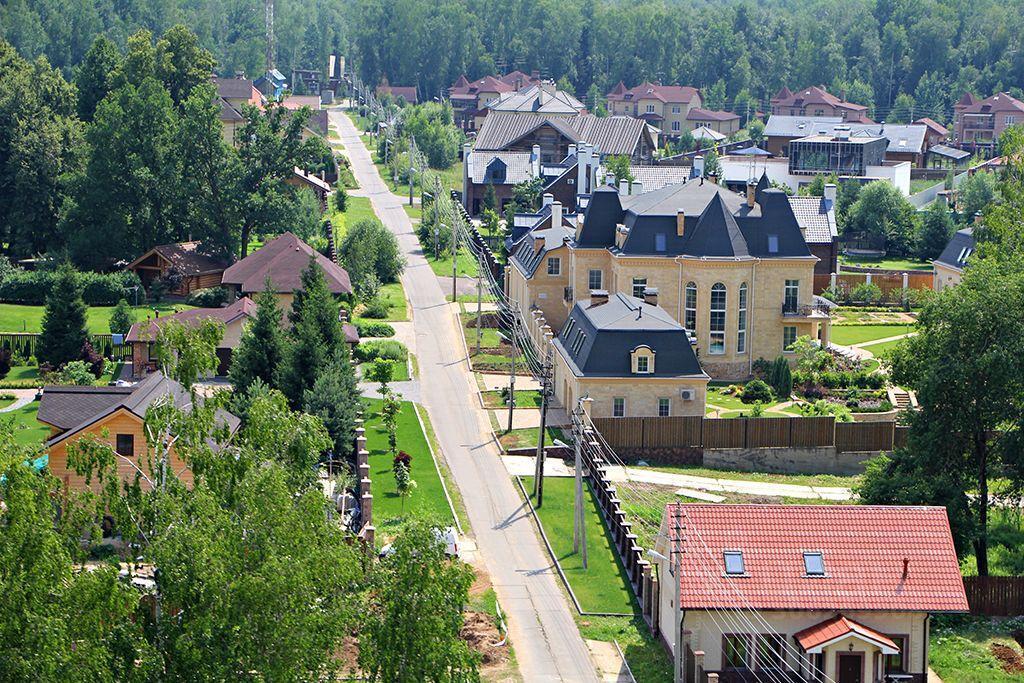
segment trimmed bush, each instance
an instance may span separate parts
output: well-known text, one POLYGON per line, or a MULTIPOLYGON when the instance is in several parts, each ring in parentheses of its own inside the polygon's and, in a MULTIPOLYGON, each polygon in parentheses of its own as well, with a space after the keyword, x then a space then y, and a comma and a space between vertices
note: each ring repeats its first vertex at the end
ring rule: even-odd
POLYGON ((770 403, 773 399, 773 394, 771 389, 767 383, 759 379, 753 379, 745 385, 740 399, 744 404, 759 403, 770 403))
POLYGON ((389 308, 386 302, 378 298, 372 300, 366 304, 362 313, 362 317, 377 319, 382 319, 387 317, 389 313, 389 308))
MULTIPOLYGON (((76 276, 78 286, 82 289, 82 298, 87 305, 94 306, 116 305, 120 299, 134 301, 135 293, 131 288, 139 285, 139 302, 144 301, 144 295, 141 289, 141 283, 135 273, 123 272, 104 274, 89 272, 78 272, 76 276)), ((49 271, 14 271, 0 283, 0 302, 30 305, 43 305, 52 288, 55 274, 49 271)))
POLYGON ((374 338, 387 337, 391 337, 395 335, 395 330, 391 325, 381 322, 356 321, 355 325, 360 337, 369 337, 374 338))
POLYGON ((361 343, 356 347, 354 354, 356 359, 360 362, 368 362, 379 359, 404 362, 408 359, 408 351, 403 343, 393 340, 376 340, 367 342, 361 343))
POLYGON ((186 298, 186 303, 193 306, 204 308, 215 308, 223 306, 228 301, 230 294, 226 288, 222 287, 214 287, 196 290, 190 293, 186 298))

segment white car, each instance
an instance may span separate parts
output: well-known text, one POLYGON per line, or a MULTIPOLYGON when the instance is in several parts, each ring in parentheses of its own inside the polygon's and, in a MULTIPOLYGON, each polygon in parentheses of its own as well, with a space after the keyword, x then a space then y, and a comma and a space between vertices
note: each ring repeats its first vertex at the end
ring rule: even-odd
MULTIPOLYGON (((434 528, 433 530, 435 537, 440 544, 444 545, 446 555, 451 558, 457 558, 459 555, 459 541, 457 529, 450 526, 445 528, 434 528)), ((382 546, 379 552, 379 557, 383 558, 391 555, 394 551, 392 544, 387 544, 382 546)))

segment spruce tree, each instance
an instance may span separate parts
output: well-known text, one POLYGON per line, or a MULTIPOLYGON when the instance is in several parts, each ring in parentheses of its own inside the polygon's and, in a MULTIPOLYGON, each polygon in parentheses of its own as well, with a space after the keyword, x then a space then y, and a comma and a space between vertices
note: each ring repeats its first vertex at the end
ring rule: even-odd
POLYGON ((302 317, 291 333, 292 340, 281 369, 280 388, 294 409, 301 406, 307 390, 313 387, 332 356, 320 330, 312 318, 314 316, 302 317))
POLYGON ((316 379, 311 389, 307 389, 304 394, 303 411, 320 418, 332 439, 335 456, 345 456, 351 451, 354 437, 354 428, 359 406, 359 393, 355 373, 347 349, 342 346, 316 379))
POLYGON ((278 372, 285 355, 285 341, 281 326, 282 314, 268 277, 264 290, 256 296, 257 309, 255 318, 244 330, 238 348, 233 355, 232 362, 229 374, 236 392, 243 394, 257 379, 270 386, 276 386, 278 372))
POLYGON ((59 267, 54 276, 50 293, 47 297, 42 323, 42 331, 36 344, 36 356, 39 364, 57 368, 70 361, 80 359, 83 346, 88 339, 86 324, 86 306, 82 299, 76 271, 68 264, 59 267))
POLYGON ((311 256, 308 266, 301 274, 300 287, 295 292, 289 319, 295 330, 303 319, 307 320, 317 328, 330 358, 344 341, 344 335, 339 319, 339 306, 333 295, 328 289, 323 270, 316 261, 315 256, 311 256))
POLYGON ((125 299, 120 299, 110 315, 109 327, 111 334, 127 335, 135 321, 134 311, 125 299))

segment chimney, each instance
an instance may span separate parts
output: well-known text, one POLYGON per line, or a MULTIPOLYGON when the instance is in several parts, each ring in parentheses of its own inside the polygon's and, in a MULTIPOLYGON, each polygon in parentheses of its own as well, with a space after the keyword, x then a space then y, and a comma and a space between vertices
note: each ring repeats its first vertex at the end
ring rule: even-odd
POLYGON ((544 193, 542 197, 542 208, 549 205, 553 202, 553 194, 549 193, 544 193))
POLYGON ((642 181, 634 180, 632 184, 631 193, 635 195, 643 194, 644 190, 642 181))
POLYGON ((748 208, 753 209, 756 203, 756 189, 757 185, 755 179, 748 179, 746 187, 746 201, 748 208))
POLYGON ((551 204, 551 227, 554 228, 560 227, 562 223, 562 204, 558 201, 553 201, 551 204))
POLYGON ((567 156, 571 157, 577 154, 577 145, 575 144, 569 144, 568 147, 567 156))
POLYGON ((614 174, 610 173, 606 173, 605 181, 608 186, 615 187, 615 178, 614 174))
POLYGON ((534 239, 534 248, 535 254, 540 253, 545 247, 545 238, 542 236, 536 236, 534 239))
POLYGON ((837 194, 837 185, 833 183, 826 183, 824 186, 824 199, 826 203, 826 209, 831 210, 835 205, 837 194))
POLYGON ((619 180, 619 192, 620 196, 625 196, 629 194, 629 182, 626 178, 619 180))
POLYGON ((693 163, 693 167, 696 177, 703 177, 704 173, 704 158, 701 154, 694 157, 693 163))
POLYGON ((950 204, 950 193, 948 190, 944 190, 937 193, 937 199, 941 204, 944 208, 948 208, 950 204))
POLYGON ((654 287, 645 287, 643 294, 643 299, 645 304, 656 306, 658 305, 658 288, 654 287))
POLYGON ((607 290, 590 290, 590 307, 592 308, 607 303, 609 299, 609 294, 607 290))
POLYGON ((716 173, 712 172, 708 174, 708 179, 711 183, 716 184, 718 183, 718 177, 716 173))
POLYGON ((908 557, 903 557, 903 568, 902 577, 904 580, 908 578, 909 572, 909 563, 910 561, 908 557))
POLYGON ((677 209, 676 222, 676 232, 678 237, 683 237, 685 230, 685 213, 683 208, 677 209))
POLYGON ((576 190, 576 194, 588 194, 587 182, 589 175, 590 158, 589 153, 589 147, 585 142, 580 145, 577 157, 577 167, 576 190))
POLYGON ((537 178, 541 176, 541 170, 540 145, 533 145, 531 155, 532 177, 537 178))

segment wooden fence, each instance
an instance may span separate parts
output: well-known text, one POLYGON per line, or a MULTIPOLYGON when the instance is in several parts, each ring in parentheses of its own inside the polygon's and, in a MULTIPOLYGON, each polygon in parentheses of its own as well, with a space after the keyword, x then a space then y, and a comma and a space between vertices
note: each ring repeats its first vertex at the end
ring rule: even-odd
MULTIPOLYGON (((34 355, 39 335, 38 333, 24 333, 2 332, 0 336, 0 348, 6 348, 25 357, 34 355)), ((108 358, 120 361, 131 359, 131 346, 127 344, 114 344, 112 334, 94 334, 89 336, 94 350, 108 358)))
POLYGON ((993 616, 1016 616, 1024 614, 1024 577, 964 577, 964 586, 971 613, 976 615, 993 616))
POLYGON ((617 449, 690 448, 699 449, 784 448, 811 448, 834 447, 840 452, 888 451, 906 442, 905 428, 897 427, 894 422, 864 422, 836 423, 833 417, 747 418, 708 418, 693 416, 681 417, 596 418, 592 421, 610 446, 617 449))

